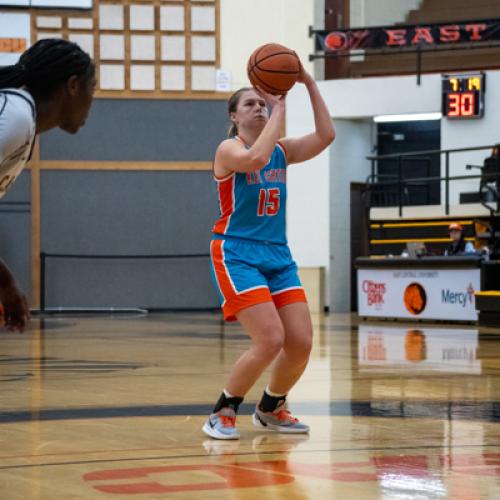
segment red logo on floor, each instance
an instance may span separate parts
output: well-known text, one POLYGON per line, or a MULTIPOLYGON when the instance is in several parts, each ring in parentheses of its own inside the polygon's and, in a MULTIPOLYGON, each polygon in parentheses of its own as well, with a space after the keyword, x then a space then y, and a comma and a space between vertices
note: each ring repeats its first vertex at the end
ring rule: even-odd
POLYGON ((113 494, 129 494, 168 493, 192 491, 201 491, 282 485, 293 482, 297 476, 344 482, 362 482, 375 481, 390 474, 407 478, 417 478, 422 479, 436 476, 436 467, 446 468, 446 474, 453 474, 495 477, 500 475, 500 454, 487 453, 479 455, 459 455, 432 457, 433 462, 431 470, 428 456, 395 456, 375 457, 363 462, 344 462, 329 464, 300 464, 283 460, 263 462, 246 462, 235 464, 214 465, 210 464, 161 466, 97 471, 85 474, 82 479, 93 482, 93 488, 101 492, 113 494), (187 472, 191 478, 183 481, 181 472, 187 472), (214 475, 214 481, 206 482, 207 473, 214 475), (164 476, 161 483, 152 477, 164 476), (200 481, 196 481, 196 472, 200 481))

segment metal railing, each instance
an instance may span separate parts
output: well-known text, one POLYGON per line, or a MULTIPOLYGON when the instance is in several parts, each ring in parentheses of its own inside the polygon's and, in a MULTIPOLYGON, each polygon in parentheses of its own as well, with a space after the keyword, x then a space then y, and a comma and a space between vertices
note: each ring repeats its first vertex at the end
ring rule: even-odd
MULTIPOLYGON (((472 151, 491 150, 500 145, 492 145, 442 150, 430 150, 382 155, 371 155, 366 157, 371 163, 371 172, 367 179, 368 203, 368 208, 371 208, 371 195, 375 187, 380 193, 380 188, 387 186, 397 186, 399 215, 402 216, 405 198, 404 194, 412 184, 426 184, 430 187, 432 183, 439 182, 444 182, 444 198, 445 214, 449 216, 450 210, 450 181, 481 179, 481 180, 490 179, 500 185, 500 156, 497 156, 497 172, 492 174, 464 175, 450 176, 450 154, 469 152, 472 151), (405 177, 405 162, 411 162, 417 160, 427 159, 432 155, 444 155, 444 176, 431 176, 412 178, 405 177), (381 177, 378 172, 378 162, 392 160, 397 161, 397 172, 395 180, 377 180, 381 177)), ((489 205, 482 203, 492 212, 500 213, 500 200, 497 196, 496 205, 496 210, 489 205)))
POLYGON ((31 203, 28 201, 0 201, 0 213, 31 213, 31 203))

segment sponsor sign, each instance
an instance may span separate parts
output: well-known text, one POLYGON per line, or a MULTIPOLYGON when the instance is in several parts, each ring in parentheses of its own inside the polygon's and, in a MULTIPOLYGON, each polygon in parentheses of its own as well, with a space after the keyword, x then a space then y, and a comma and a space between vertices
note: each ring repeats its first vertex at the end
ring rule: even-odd
POLYGON ((425 319, 459 320, 476 321, 478 316, 475 305, 474 292, 480 290, 480 269, 358 269, 358 314, 362 316, 425 319))

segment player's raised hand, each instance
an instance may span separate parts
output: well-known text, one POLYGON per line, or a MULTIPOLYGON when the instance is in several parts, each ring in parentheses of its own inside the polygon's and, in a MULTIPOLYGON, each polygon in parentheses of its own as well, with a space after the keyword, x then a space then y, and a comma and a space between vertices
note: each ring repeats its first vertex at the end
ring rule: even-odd
POLYGON ((267 92, 261 87, 257 86, 256 89, 259 93, 264 99, 269 107, 274 108, 278 106, 284 107, 286 103, 286 94, 278 95, 272 94, 267 92))
POLYGON ((306 71, 299 59, 300 65, 300 72, 298 77, 297 80, 298 83, 302 83, 306 85, 309 83, 314 82, 314 79, 310 73, 306 71))

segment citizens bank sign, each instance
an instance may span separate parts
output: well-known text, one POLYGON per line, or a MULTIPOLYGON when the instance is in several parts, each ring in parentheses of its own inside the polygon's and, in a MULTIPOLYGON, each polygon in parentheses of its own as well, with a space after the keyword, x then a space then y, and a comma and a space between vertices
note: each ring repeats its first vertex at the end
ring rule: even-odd
POLYGON ((379 309, 383 307, 384 301, 384 296, 386 292, 386 287, 385 283, 378 283, 371 280, 364 280, 362 286, 363 291, 365 295, 367 304, 369 306, 375 306, 375 308, 379 309))
POLYGON ((377 317, 475 321, 478 317, 475 305, 474 292, 480 290, 480 268, 442 269, 421 269, 373 268, 369 269, 361 268, 358 272, 358 312, 360 316, 377 317))

